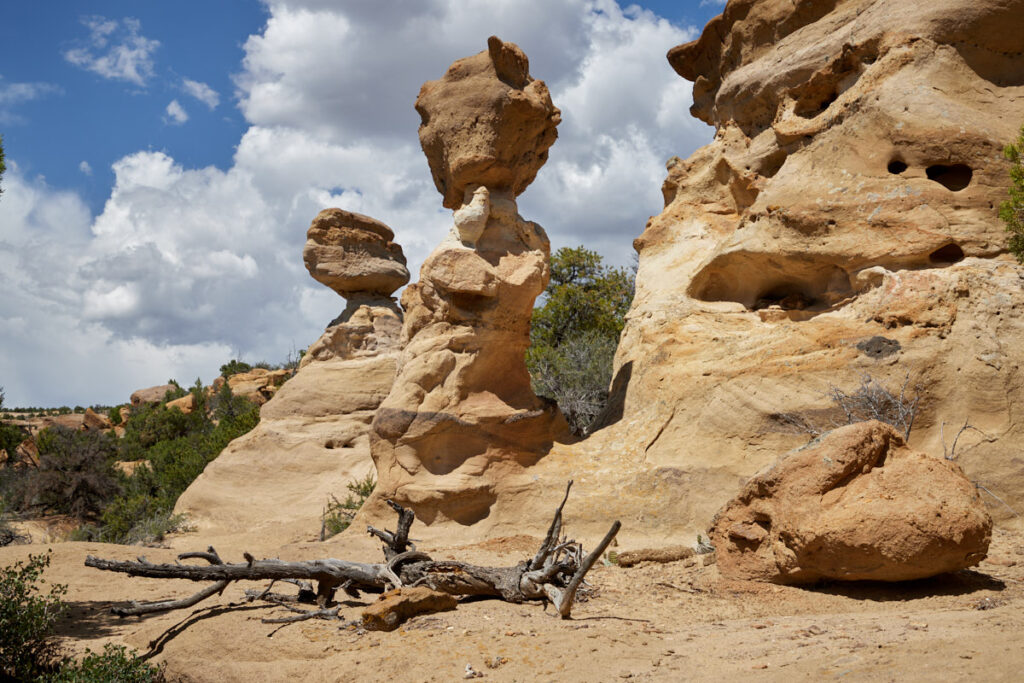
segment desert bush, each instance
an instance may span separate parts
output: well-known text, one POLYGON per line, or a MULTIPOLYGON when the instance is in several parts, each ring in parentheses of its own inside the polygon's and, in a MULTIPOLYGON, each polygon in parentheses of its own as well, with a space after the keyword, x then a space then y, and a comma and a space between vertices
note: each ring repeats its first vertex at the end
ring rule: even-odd
POLYGON ((551 258, 551 278, 542 305, 534 309, 530 333, 531 345, 525 354, 534 392, 557 400, 574 433, 583 435, 607 402, 613 359, 633 295, 633 276, 627 270, 605 266, 600 255, 583 247, 559 249, 551 258))
POLYGON ((1009 198, 1000 204, 999 215, 1004 222, 1007 230, 1010 234, 1009 249, 1017 258, 1020 262, 1024 263, 1024 128, 1023 126, 1017 140, 1004 148, 1004 155, 1011 163, 1010 174, 1011 184, 1009 190, 1009 198))
POLYGON ((33 680, 54 669, 58 661, 58 648, 49 637, 54 625, 65 609, 62 598, 66 593, 66 586, 52 583, 46 593, 39 584, 43 571, 51 562, 48 554, 30 555, 27 563, 19 561, 0 570, 0 679, 19 681, 33 680))
POLYGON ((904 439, 908 439, 913 426, 921 398, 918 387, 911 387, 908 372, 897 391, 891 390, 869 374, 863 373, 857 388, 849 392, 835 385, 831 385, 825 394, 833 404, 832 412, 840 417, 825 421, 809 414, 789 413, 779 413, 772 416, 774 420, 790 429, 816 437, 834 428, 863 421, 876 420, 890 424, 903 434, 904 439))
POLYGON ((249 364, 236 359, 233 359, 220 367, 220 373, 223 378, 228 378, 236 374, 252 371, 252 366, 249 364))
POLYGON ((344 501, 340 501, 332 495, 322 515, 322 520, 320 536, 321 542, 343 531, 349 527, 356 513, 371 494, 376 484, 374 473, 370 472, 365 478, 351 482, 347 486, 349 493, 344 501))
POLYGON ((94 653, 88 649, 86 656, 80 661, 65 660, 57 672, 46 677, 47 683, 161 683, 167 679, 163 667, 153 665, 135 656, 124 646, 107 643, 102 653, 94 653))
POLYGON ((36 439, 39 450, 39 466, 28 477, 23 502, 25 507, 40 506, 48 510, 71 515, 82 521, 97 518, 109 499, 119 491, 118 481, 112 463, 116 455, 116 446, 112 438, 101 432, 84 432, 57 427, 43 430, 36 439))

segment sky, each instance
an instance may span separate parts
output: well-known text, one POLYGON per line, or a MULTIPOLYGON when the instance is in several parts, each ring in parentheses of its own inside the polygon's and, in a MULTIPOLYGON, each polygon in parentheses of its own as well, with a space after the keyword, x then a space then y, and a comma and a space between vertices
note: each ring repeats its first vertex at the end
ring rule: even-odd
POLYGON ((174 380, 211 382, 228 359, 277 362, 312 343, 344 306, 344 299, 311 279, 300 259, 307 228, 319 209, 334 206, 370 215, 392 226, 416 279, 419 266, 452 225, 418 143, 414 101, 422 82, 439 78, 453 60, 482 51, 492 33, 520 45, 529 57, 532 76, 546 81, 563 118, 547 164, 519 200, 520 214, 545 226, 554 248, 583 244, 618 266, 632 262, 632 241, 662 205, 660 188, 669 156, 685 156, 712 139, 712 129, 688 115, 692 85, 675 75, 664 57, 670 47, 693 39, 724 3, 716 0, 651 0, 633 5, 607 0, 187 0, 164 3, 123 0, 6 2, 0 29, 0 129, 8 162, 0 197, 0 383, 8 407, 125 403, 133 390, 174 380))

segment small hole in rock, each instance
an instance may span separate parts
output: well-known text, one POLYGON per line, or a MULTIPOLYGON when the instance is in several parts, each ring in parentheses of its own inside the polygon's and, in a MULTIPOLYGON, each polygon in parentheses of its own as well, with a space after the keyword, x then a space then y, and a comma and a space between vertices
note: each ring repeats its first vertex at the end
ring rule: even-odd
POLYGON ((936 250, 929 255, 929 261, 932 263, 955 263, 962 260, 965 256, 961 247, 955 243, 951 243, 936 250))
POLYGON ((964 164, 954 164, 952 165, 935 165, 929 166, 926 170, 926 174, 929 179, 939 183, 951 191, 959 191, 965 188, 970 184, 973 174, 972 168, 964 164))
POLYGON ((908 166, 905 162, 895 159, 890 161, 887 167, 889 173, 894 174, 900 174, 907 170, 908 166))

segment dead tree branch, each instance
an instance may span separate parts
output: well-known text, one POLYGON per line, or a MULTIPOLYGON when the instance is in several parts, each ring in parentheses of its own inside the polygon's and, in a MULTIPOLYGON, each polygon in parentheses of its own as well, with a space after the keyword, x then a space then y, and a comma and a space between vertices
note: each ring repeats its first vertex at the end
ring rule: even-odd
POLYGON ((188 598, 114 608, 114 613, 123 616, 154 613, 189 607, 225 589, 231 581, 272 581, 264 591, 247 591, 248 600, 264 599, 280 604, 283 596, 269 593, 274 581, 297 583, 309 593, 312 586, 307 581, 316 583, 315 596, 320 609, 275 623, 283 623, 317 617, 337 617, 336 610, 329 609, 337 587, 357 598, 360 592, 377 593, 404 586, 423 586, 456 596, 491 596, 515 603, 538 600, 551 602, 563 618, 568 618, 578 590, 586 575, 611 543, 621 526, 617 520, 595 549, 584 557, 582 544, 559 537, 562 529, 562 513, 572 485, 570 481, 542 544, 533 558, 510 567, 484 567, 456 561, 437 561, 417 550, 408 537, 415 516, 412 510, 388 501, 400 518, 395 532, 368 527, 368 532, 384 541, 385 562, 375 564, 354 562, 330 558, 306 561, 287 562, 279 559, 257 559, 245 552, 245 563, 225 564, 214 550, 181 554, 175 564, 155 564, 140 558, 136 561, 119 561, 87 556, 86 566, 140 577, 216 582, 188 598), (205 559, 209 565, 180 564, 183 559, 205 559))

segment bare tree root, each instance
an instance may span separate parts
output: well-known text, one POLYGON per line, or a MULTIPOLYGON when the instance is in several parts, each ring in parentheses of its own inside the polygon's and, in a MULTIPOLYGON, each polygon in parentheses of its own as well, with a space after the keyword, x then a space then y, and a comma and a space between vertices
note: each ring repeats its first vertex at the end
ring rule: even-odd
POLYGON ((369 564, 328 558, 308 561, 288 562, 277 559, 256 559, 245 552, 246 563, 225 564, 212 547, 205 552, 183 553, 175 564, 154 564, 141 557, 136 561, 117 561, 88 556, 85 566, 141 577, 215 582, 188 598, 141 604, 132 601, 128 607, 114 607, 112 612, 121 616, 148 614, 186 608, 224 590, 233 581, 272 581, 263 591, 246 591, 247 601, 264 600, 286 607, 297 615, 267 623, 288 623, 313 618, 338 618, 338 609, 331 608, 335 591, 339 588, 355 598, 363 593, 379 593, 393 588, 420 586, 457 596, 493 596, 508 602, 550 601, 562 618, 569 618, 578 591, 586 575, 611 543, 622 525, 617 520, 595 549, 584 557, 582 543, 561 537, 562 513, 572 484, 569 480, 564 500, 558 507, 543 543, 533 558, 510 567, 484 567, 456 561, 437 561, 417 549, 407 536, 415 518, 413 511, 389 500, 388 504, 398 513, 398 526, 395 532, 368 527, 368 533, 382 540, 385 562, 369 564), (285 581, 300 586, 299 600, 269 592, 275 581, 285 581), (312 601, 313 585, 315 581, 315 600, 320 609, 308 612, 282 604, 291 601, 312 601), (209 565, 181 564, 181 559, 205 559, 209 565))

